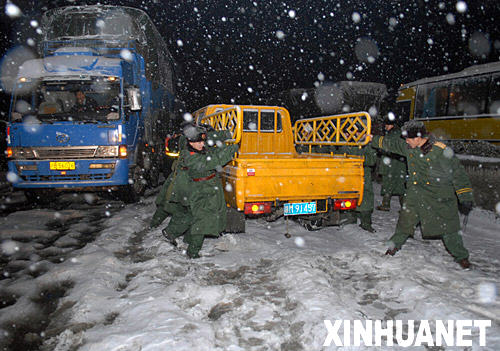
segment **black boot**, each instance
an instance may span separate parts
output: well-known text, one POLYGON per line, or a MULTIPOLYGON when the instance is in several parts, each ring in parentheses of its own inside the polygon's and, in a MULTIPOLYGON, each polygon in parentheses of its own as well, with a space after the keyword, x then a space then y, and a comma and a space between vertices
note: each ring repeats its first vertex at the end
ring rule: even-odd
POLYGON ((391 196, 389 195, 384 195, 383 197, 382 204, 376 207, 377 210, 382 211, 390 211, 390 204, 391 196))
POLYGON ((175 236, 166 231, 166 228, 162 230, 163 237, 164 236, 167 240, 167 241, 175 247, 177 247, 177 244, 175 236))
POLYGON ((457 263, 464 269, 466 269, 470 268, 470 264, 471 265, 468 259, 466 258, 462 259, 457 263))
POLYGON ((373 233, 376 231, 375 230, 372 226, 372 222, 371 217, 372 213, 367 211, 365 211, 359 213, 360 222, 360 226, 362 229, 371 233, 373 233))
POLYGON ((391 249, 388 249, 385 254, 386 255, 394 256, 399 249, 395 247, 391 249))
POLYGON ((188 257, 192 259, 196 259, 201 257, 200 256, 199 253, 190 253, 188 250, 187 255, 188 257))

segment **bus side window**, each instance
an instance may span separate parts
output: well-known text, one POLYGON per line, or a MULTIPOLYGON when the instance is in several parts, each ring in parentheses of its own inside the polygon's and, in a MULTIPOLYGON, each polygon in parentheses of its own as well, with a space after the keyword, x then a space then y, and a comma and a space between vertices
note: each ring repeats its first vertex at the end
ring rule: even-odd
POLYGON ((476 78, 464 79, 457 79, 453 80, 450 94, 449 109, 449 115, 454 115, 458 116, 467 115, 476 115, 484 113, 486 105, 487 89, 489 81, 487 77, 474 77, 476 78))
POLYGON ((397 102, 395 106, 394 111, 396 115, 400 120, 401 122, 405 122, 409 120, 411 105, 411 100, 407 100, 405 101, 401 101, 397 102))
POLYGON ((495 75, 497 76, 493 76, 490 84, 488 102, 487 113, 498 115, 500 115, 500 75, 495 75))
POLYGON ((416 112, 415 117, 420 118, 446 116, 447 112, 448 88, 446 83, 438 83, 436 84, 422 85, 418 87, 417 96, 416 108, 416 112))

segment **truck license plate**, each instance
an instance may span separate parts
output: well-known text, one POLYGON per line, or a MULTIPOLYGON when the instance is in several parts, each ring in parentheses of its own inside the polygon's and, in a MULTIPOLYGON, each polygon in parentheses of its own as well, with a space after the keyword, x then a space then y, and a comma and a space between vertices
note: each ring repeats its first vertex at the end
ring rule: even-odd
POLYGON ((50 162, 50 170, 75 170, 75 162, 71 161, 72 162, 64 161, 59 161, 55 162, 50 162))
POLYGON ((316 202, 307 202, 302 203, 285 203, 284 206, 284 216, 291 215, 314 214, 317 212, 316 207, 316 202))

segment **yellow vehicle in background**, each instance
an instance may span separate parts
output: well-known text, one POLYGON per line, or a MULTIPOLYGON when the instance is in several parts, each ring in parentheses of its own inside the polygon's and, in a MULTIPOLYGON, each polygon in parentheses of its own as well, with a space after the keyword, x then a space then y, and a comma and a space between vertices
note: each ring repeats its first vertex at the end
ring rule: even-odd
POLYGON ((460 72, 421 79, 411 83, 404 84, 400 87, 396 105, 398 113, 404 120, 413 119, 423 121, 427 129, 442 140, 469 141, 476 141, 480 140, 500 145, 500 61, 469 67, 460 72))
POLYGON ((244 215, 265 215, 272 219, 281 216, 299 216, 302 224, 310 230, 323 226, 340 224, 340 211, 352 211, 362 202, 363 186, 363 157, 331 152, 325 153, 315 153, 318 147, 337 145, 364 145, 371 128, 371 119, 367 112, 362 112, 298 120, 292 128, 289 112, 284 107, 272 106, 231 105, 209 105, 192 114, 198 124, 209 124, 217 130, 227 129, 231 131, 233 139, 227 142, 240 143, 240 148, 234 159, 224 167, 222 179, 225 189, 226 201, 230 209, 228 219, 228 231, 236 232, 244 231, 244 215), (303 152, 298 152, 296 148, 301 148, 303 152))

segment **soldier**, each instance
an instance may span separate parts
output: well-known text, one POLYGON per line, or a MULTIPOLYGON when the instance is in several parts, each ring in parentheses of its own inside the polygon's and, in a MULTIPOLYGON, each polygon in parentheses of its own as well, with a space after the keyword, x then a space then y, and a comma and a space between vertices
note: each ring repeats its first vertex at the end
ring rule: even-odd
POLYGON ((420 223, 423 238, 441 238, 446 248, 463 269, 470 267, 469 254, 463 243, 462 238, 459 232, 460 228, 457 197, 460 204, 461 212, 468 216, 473 207, 473 196, 470 181, 463 167, 450 148, 427 133, 423 122, 412 120, 403 125, 403 132, 404 141, 398 137, 373 136, 372 145, 383 150, 401 155, 406 157, 409 176, 407 184, 407 190, 394 235, 390 239, 390 246, 385 255, 393 255, 399 251, 408 238, 413 235, 416 225, 420 223))
MULTIPOLYGON (((376 151, 372 148, 370 144, 368 144, 362 147, 356 146, 341 146, 337 152, 355 155, 364 156, 364 161, 363 165, 364 169, 364 177, 363 200, 361 205, 357 207, 354 213, 353 212, 354 217, 349 218, 343 224, 356 223, 358 217, 360 220, 360 226, 362 229, 371 233, 375 232, 375 230, 372 226, 372 215, 374 208, 374 196, 372 179, 371 174, 372 168, 376 162, 376 151)), ((346 216, 352 215, 350 213, 346 216)))
POLYGON ((205 131, 202 127, 189 124, 183 128, 185 141, 180 141, 180 153, 176 168, 170 185, 165 195, 163 211, 171 213, 172 217, 168 225, 162 232, 172 244, 176 245, 176 238, 185 234, 185 240, 188 244, 187 255, 191 258, 198 258, 205 236, 217 237, 224 230, 226 223, 226 204, 221 180, 217 170, 229 162, 238 149, 238 145, 226 145, 223 141, 231 138, 229 131, 205 131), (206 147, 205 142, 206 138, 212 146, 206 147))
MULTIPOLYGON (((399 155, 382 151, 381 154, 381 161, 379 167, 379 173, 382 177, 382 181, 381 194, 383 198, 382 203, 378 206, 376 208, 381 211, 390 211, 390 204, 392 196, 398 196, 399 198, 400 205, 402 205, 403 196, 405 192, 405 185, 407 172, 406 167, 406 162, 405 158, 399 155)), ((401 137, 401 131, 394 118, 391 120, 388 116, 384 121, 385 135, 389 137, 395 136, 397 137, 401 137)))

